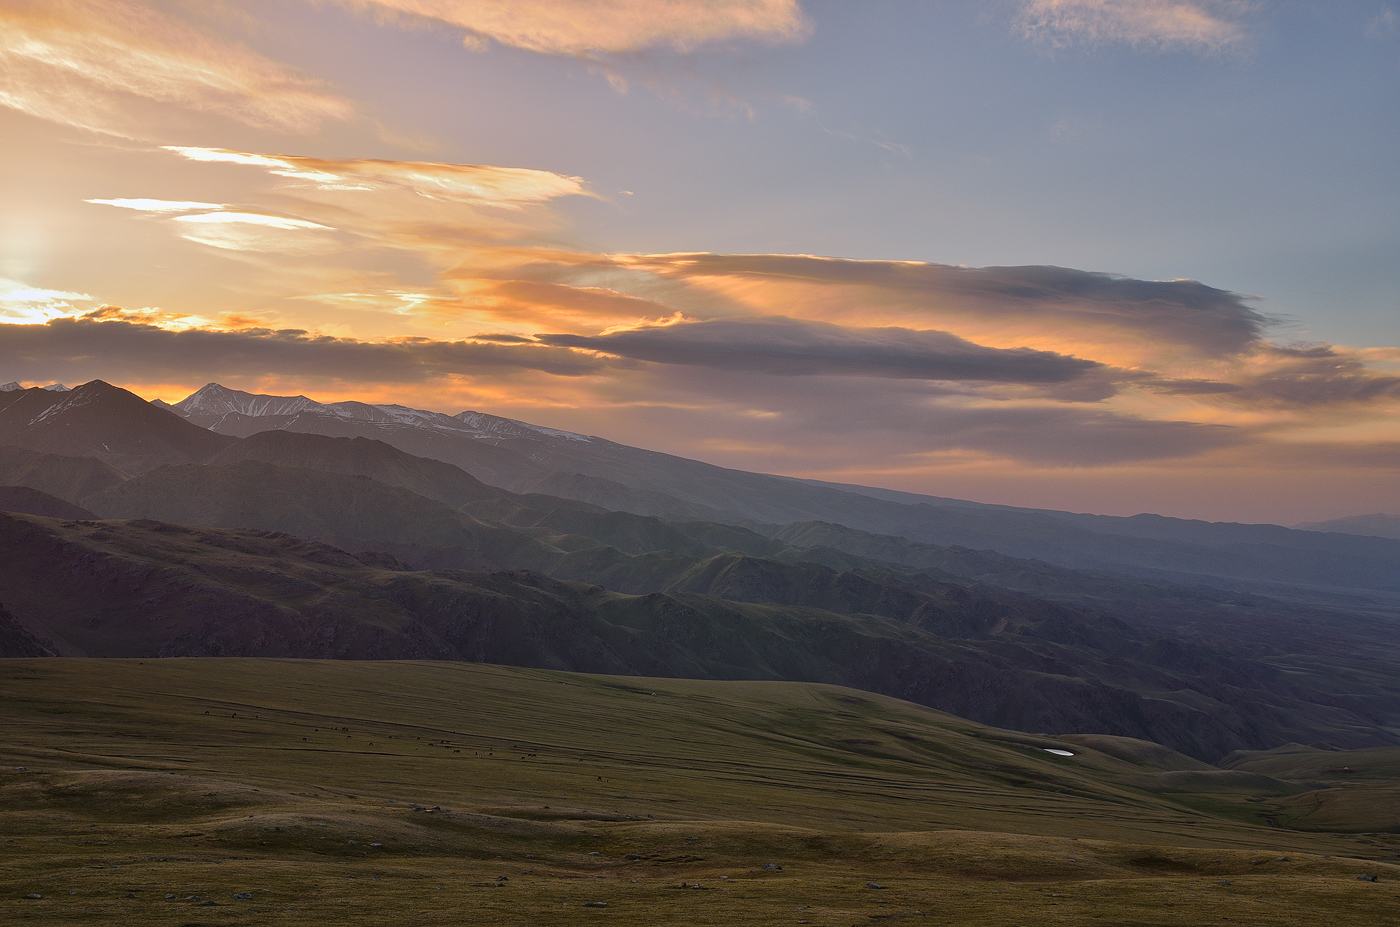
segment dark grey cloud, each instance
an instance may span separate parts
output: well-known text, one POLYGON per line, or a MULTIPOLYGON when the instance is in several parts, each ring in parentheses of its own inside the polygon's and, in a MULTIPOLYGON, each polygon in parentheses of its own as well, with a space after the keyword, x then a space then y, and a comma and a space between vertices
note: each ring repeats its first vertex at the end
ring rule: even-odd
POLYGON ((1147 281, 1111 274, 1050 266, 1017 266, 972 268, 926 263, 848 260, 805 256, 700 254, 659 255, 637 263, 676 276, 744 276, 825 284, 859 285, 883 289, 935 307, 974 310, 991 318, 1052 317, 1066 322, 1116 327, 1189 347, 1212 356, 1239 353, 1259 341, 1273 320, 1249 306, 1243 296, 1191 280, 1147 281))
POLYGON ((1158 377, 1148 373, 1137 373, 1131 378, 1137 383, 1158 392, 1175 395, 1219 396, 1228 401, 1253 407, 1304 408, 1362 404, 1400 396, 1400 377, 1375 371, 1355 356, 1344 353, 1329 345, 1291 347, 1263 344, 1250 353, 1248 369, 1233 382, 1158 377))
POLYGON ((594 336, 563 334, 539 335, 538 341, 552 346, 578 348, 657 363, 794 376, 845 376, 1025 384, 1065 384, 1105 368, 1098 362, 1029 348, 999 349, 978 345, 948 333, 897 328, 856 328, 778 317, 752 319, 722 319, 649 326, 594 336))
POLYGON ((713 462, 773 472, 811 472, 879 462, 898 468, 902 461, 916 466, 920 455, 973 451, 1037 466, 1092 467, 1187 458, 1256 440, 1254 428, 1139 418, 1101 406, 1056 402, 967 401, 928 381, 863 378, 781 378, 740 370, 720 376, 706 368, 657 366, 640 371, 617 400, 646 396, 648 403, 619 406, 622 411, 589 421, 590 430, 644 445, 652 434, 695 435, 698 442, 686 455, 707 457, 709 436, 724 436, 710 447, 743 447, 713 462))
POLYGON ((97 377, 117 382, 154 382, 167 379, 278 375, 368 383, 419 383, 442 377, 485 371, 534 370, 562 376, 584 376, 609 366, 608 360, 574 351, 537 344, 520 345, 405 339, 388 342, 369 342, 313 335, 301 330, 172 331, 145 324, 77 318, 53 320, 43 325, 0 325, 0 379, 81 381, 97 377))
POLYGON ((1241 395, 1249 399, 1286 406, 1344 405, 1400 396, 1400 377, 1376 373, 1355 357, 1340 353, 1330 345, 1302 347, 1270 347, 1262 353, 1271 362, 1267 370, 1241 382, 1241 395))

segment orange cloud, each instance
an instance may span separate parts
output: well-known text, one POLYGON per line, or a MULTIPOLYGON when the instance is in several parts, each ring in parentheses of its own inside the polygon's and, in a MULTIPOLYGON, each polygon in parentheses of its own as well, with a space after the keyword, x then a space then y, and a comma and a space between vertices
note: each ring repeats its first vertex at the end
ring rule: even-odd
POLYGON ((787 315, 798 305, 804 318, 842 324, 881 325, 944 330, 999 349, 1024 347, 1089 357, 1122 367, 1148 366, 1180 376, 1193 375, 1194 365, 1241 352, 1261 338, 1269 321, 1243 297, 1190 280, 1145 281, 1051 266, 969 268, 918 262, 861 261, 798 255, 671 254, 617 256, 616 265, 671 283, 677 307, 690 315, 787 315))
POLYGON ((537 0, 526 4, 512 0, 338 0, 348 6, 442 22, 465 30, 469 45, 488 40, 540 53, 578 55, 625 52, 662 45, 685 52, 703 44, 729 40, 792 41, 804 38, 811 29, 796 0, 537 0))
MULTIPOLYGON (((292 212, 298 219, 337 229, 375 244, 428 256, 440 267, 460 260, 464 249, 491 241, 509 241, 555 227, 557 219, 547 208, 551 201, 566 196, 592 196, 581 179, 542 170, 482 165, 360 159, 337 160, 206 148, 168 147, 169 151, 193 161, 255 168, 276 180, 271 191, 250 189, 248 199, 261 199, 282 208, 259 210, 274 213, 292 212)), ((219 221, 212 218, 186 221, 219 221)))
POLYGON ((1246 32, 1240 18, 1255 5, 1244 0, 1019 0, 1020 12, 1015 23, 1027 37, 1057 45, 1076 43, 1122 43, 1137 46, 1215 51, 1238 45, 1246 39, 1246 32))
POLYGON ((0 324, 29 324, 45 322, 51 319, 71 315, 81 310, 75 304, 94 302, 94 297, 83 293, 54 290, 31 286, 22 282, 0 278, 0 324))
POLYGON ((367 159, 334 160, 287 155, 273 155, 208 148, 165 146, 168 150, 194 161, 261 167, 271 174, 288 179, 305 189, 338 192, 404 192, 429 199, 514 210, 566 195, 586 195, 583 179, 546 171, 521 168, 367 159))
POLYGON ((299 132, 310 131, 326 121, 351 118, 354 107, 316 83, 241 46, 218 41, 147 6, 127 0, 13 0, 0 7, 0 104, 42 119, 127 139, 144 136, 146 124, 166 118, 159 110, 171 106, 226 116, 252 125, 299 132))

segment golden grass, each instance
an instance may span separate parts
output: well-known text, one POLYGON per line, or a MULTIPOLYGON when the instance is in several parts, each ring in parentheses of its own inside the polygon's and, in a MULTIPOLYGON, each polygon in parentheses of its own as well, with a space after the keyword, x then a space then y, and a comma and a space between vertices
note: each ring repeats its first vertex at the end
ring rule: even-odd
MULTIPOLYGON (((1394 835, 1301 832, 1257 823, 1308 795, 1182 794, 1149 790, 1154 770, 1076 744, 992 729, 892 699, 827 686, 597 677, 466 664, 222 660, 0 661, 0 922, 59 924, 769 924, 942 923, 995 924, 1400 924, 1400 868, 1384 861, 1400 844, 1394 835), (1059 743, 1079 755, 1061 759, 1040 749, 1059 743)), ((1360 806, 1331 811, 1337 830, 1354 830, 1360 806)))

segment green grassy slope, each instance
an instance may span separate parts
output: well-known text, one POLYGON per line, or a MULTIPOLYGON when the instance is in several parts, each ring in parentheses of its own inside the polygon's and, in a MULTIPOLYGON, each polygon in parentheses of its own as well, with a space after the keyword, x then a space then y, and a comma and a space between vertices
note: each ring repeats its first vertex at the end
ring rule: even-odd
POLYGON ((462 664, 203 660, 100 661, 14 660, 0 665, 0 922, 58 924, 373 924, 430 923, 559 924, 591 920, 616 924, 951 923, 974 925, 1128 923, 1143 925, 1397 923, 1396 836, 1302 832, 1249 821, 1257 790, 1222 790, 1212 811, 1143 785, 1163 773, 1075 744, 988 728, 895 700, 831 687, 790 683, 722 683, 588 676, 462 664), (1043 747, 1067 747, 1076 757, 1052 756, 1043 747))

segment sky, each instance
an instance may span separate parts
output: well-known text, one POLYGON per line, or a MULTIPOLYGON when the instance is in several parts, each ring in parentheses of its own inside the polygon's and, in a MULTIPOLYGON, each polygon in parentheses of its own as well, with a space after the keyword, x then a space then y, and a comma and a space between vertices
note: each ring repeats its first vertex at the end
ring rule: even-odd
POLYGON ((958 2, 771 0, 0 0, 0 381, 77 384, 96 377, 171 402, 212 381, 251 391, 388 402, 452 413, 474 409, 739 468, 1016 505, 1288 524, 1400 507, 1400 1, 1370 0, 966 0, 958 2))

